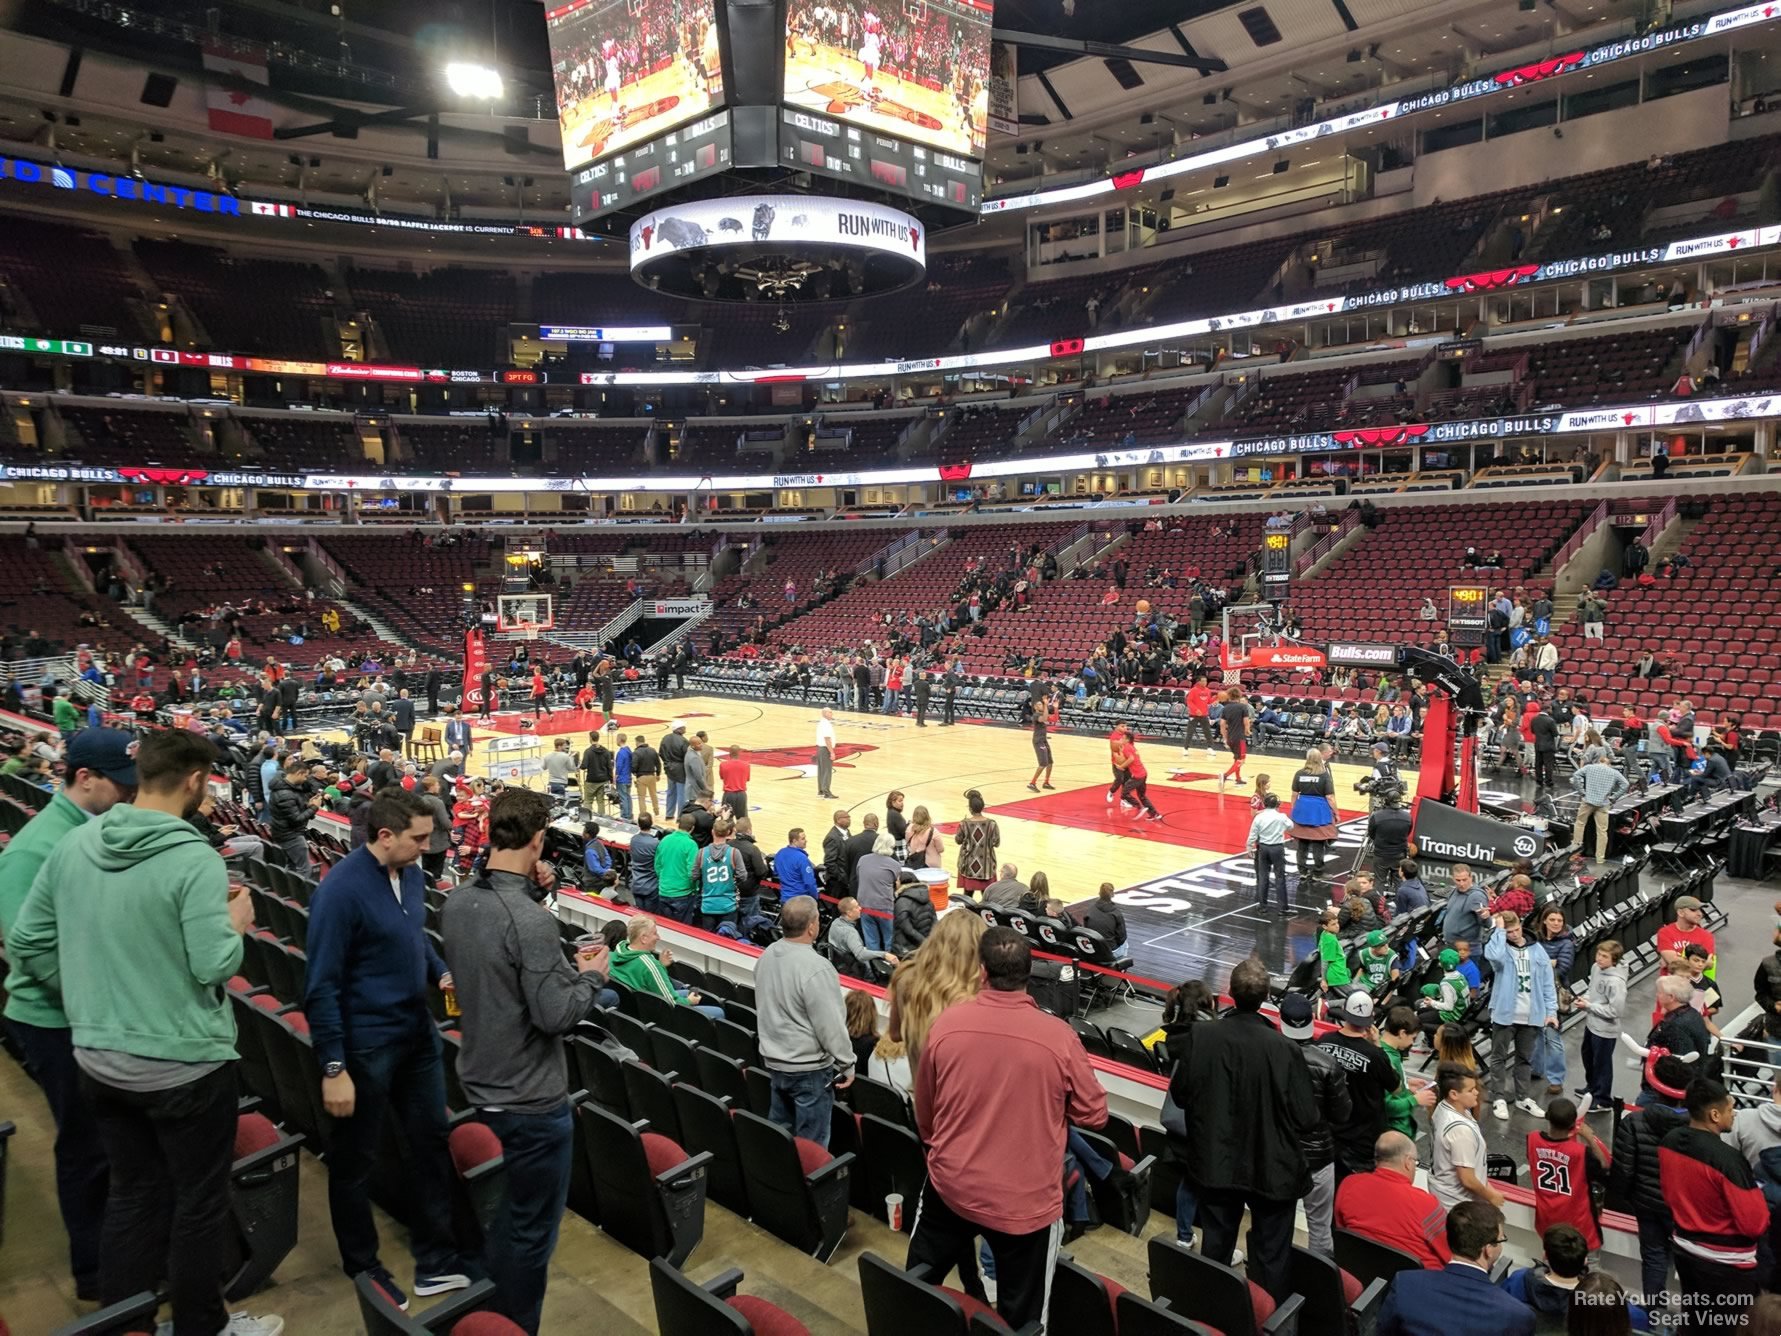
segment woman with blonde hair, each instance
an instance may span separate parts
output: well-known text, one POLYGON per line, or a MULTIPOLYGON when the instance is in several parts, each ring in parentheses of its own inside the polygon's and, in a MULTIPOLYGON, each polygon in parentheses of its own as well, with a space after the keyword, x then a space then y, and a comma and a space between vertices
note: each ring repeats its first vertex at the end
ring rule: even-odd
POLYGON ((1335 792, 1333 780, 1321 748, 1313 747, 1306 752, 1305 764, 1293 777, 1291 815, 1293 824, 1288 833, 1297 843, 1297 870, 1301 881, 1323 876, 1326 847, 1337 838, 1336 819, 1332 801, 1335 792))
POLYGON ((906 866, 913 868, 938 868, 942 866, 945 848, 944 838, 935 827, 926 806, 916 806, 911 814, 905 841, 906 856, 904 860, 906 866))
POLYGON ((890 1013, 887 1035, 902 1044, 912 1073, 918 1068, 921 1049, 934 1022, 947 1007, 976 995, 983 986, 978 944, 988 927, 979 915, 954 911, 942 917, 920 951, 898 967, 889 984, 890 1013))

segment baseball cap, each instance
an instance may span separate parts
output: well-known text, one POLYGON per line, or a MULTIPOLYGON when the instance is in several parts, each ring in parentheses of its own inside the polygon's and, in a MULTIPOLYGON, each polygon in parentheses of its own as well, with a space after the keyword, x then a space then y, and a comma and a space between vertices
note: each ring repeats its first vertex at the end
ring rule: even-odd
POLYGON ((686 728, 684 721, 678 720, 673 720, 670 726, 672 732, 683 732, 686 728))
POLYGON ((1378 947, 1386 944, 1386 935, 1383 931, 1375 930, 1368 934, 1366 940, 1366 945, 1370 947, 1378 947))
POLYGON ((1302 994, 1290 993, 1283 997, 1279 1005, 1280 1028, 1283 1035, 1294 1040, 1309 1038, 1313 1032, 1313 1007, 1310 998, 1302 994))
POLYGON ((1698 910, 1703 907, 1702 901, 1694 896, 1685 895, 1678 898, 1674 903, 1674 908, 1678 910, 1686 909, 1698 910))
POLYGON ((1342 1007, 1342 1018, 1346 1023, 1358 1027, 1364 1027, 1371 1024, 1374 1016, 1374 1004, 1370 995, 1360 990, 1348 995, 1342 1007))
POLYGON ((99 728, 89 728, 76 733, 68 744, 65 757, 68 773, 86 769, 101 774, 117 783, 134 786, 138 783, 136 756, 139 744, 133 735, 122 730, 99 728))
POLYGON ((1456 969, 1461 960, 1456 950, 1449 948, 1441 951, 1438 957, 1438 962, 1444 969, 1456 969))

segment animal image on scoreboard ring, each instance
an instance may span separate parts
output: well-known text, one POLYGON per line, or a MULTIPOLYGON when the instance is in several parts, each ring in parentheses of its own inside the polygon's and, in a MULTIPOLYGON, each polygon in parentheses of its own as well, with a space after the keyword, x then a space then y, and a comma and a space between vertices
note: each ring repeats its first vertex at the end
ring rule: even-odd
POLYGON ((640 143, 705 114, 724 100, 714 0, 576 0, 547 9, 546 17, 566 169, 572 169, 640 143))
POLYGON ((987 137, 991 6, 990 0, 789 0, 784 93, 787 104, 965 157, 982 158, 987 137))

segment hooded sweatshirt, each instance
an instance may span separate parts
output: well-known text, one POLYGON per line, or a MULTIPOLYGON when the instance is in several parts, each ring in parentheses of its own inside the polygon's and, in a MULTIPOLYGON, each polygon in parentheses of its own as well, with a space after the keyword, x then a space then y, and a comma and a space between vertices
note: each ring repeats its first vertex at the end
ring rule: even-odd
MULTIPOLYGON (((63 838, 89 821, 89 815, 63 792, 59 793, 17 833, 0 855, 0 930, 10 943, 13 925, 42 866, 63 838)), ((48 1029, 65 1029, 69 1025, 55 994, 31 976, 14 954, 6 981, 8 996, 4 1014, 15 1022, 48 1029)))
POLYGON ((1592 967, 1584 999, 1588 1004, 1585 1019, 1586 1032, 1600 1038, 1617 1039, 1621 1032, 1621 1020, 1624 1014, 1628 987, 1625 967, 1619 964, 1604 970, 1599 964, 1592 967))
POLYGON ((1755 1107, 1738 1110, 1727 1140, 1751 1166, 1771 1208, 1781 1206, 1781 1104, 1770 1102, 1755 1107))
POLYGON ((238 971, 244 950, 227 914, 228 876, 222 860, 194 827, 178 817, 121 803, 68 835, 47 859, 6 939, 10 958, 62 1001, 75 1047, 188 1064, 220 1063, 236 1058, 234 1017, 220 986, 238 971))
POLYGON ((610 955, 610 980, 634 991, 656 995, 671 1002, 681 1001, 667 972, 653 951, 645 951, 637 948, 627 941, 614 948, 610 955))

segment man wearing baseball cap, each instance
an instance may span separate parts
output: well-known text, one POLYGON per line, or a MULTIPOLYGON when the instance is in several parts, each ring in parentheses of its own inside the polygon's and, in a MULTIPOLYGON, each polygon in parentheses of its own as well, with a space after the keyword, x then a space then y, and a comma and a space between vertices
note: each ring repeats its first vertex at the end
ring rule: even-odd
POLYGON ((1702 900, 1690 895, 1683 895, 1674 902, 1676 920, 1661 927, 1657 933, 1656 944, 1662 963, 1659 976, 1669 974, 1682 957, 1686 947, 1692 944, 1704 945, 1708 953, 1708 965, 1704 976, 1710 981, 1716 981, 1716 951, 1714 934, 1704 927, 1704 910, 1702 900))
MULTIPOLYGON (((49 1103, 57 1129, 55 1156, 58 1199, 70 1242, 71 1266, 79 1298, 97 1300, 101 1229, 107 1196, 108 1166, 91 1113, 80 1091, 69 1026, 57 994, 15 961, 7 982, 6 1024, 49 1103)), ((89 729, 75 733, 66 747, 64 787, 14 837, 0 856, 0 932, 9 932, 42 864, 64 836, 134 795, 137 782, 135 737, 121 730, 89 729)))
POLYGON ((1337 1181, 1352 1173, 1369 1172, 1374 1166, 1375 1143, 1386 1127, 1386 1099, 1398 1086, 1397 1073, 1376 1040, 1373 999, 1366 992, 1357 990, 1349 993, 1335 1016, 1340 1028, 1317 1045, 1336 1060, 1346 1073, 1351 1107, 1350 1116, 1334 1124, 1337 1181))
POLYGON ((1300 1140, 1311 1175, 1311 1186, 1302 1199, 1306 1215, 1308 1239, 1311 1250, 1325 1256, 1333 1256, 1332 1218, 1335 1193, 1335 1154, 1333 1128, 1353 1116, 1345 1068, 1329 1053, 1312 1042, 1314 1008, 1310 996, 1290 992, 1279 1003, 1280 1032, 1297 1044, 1309 1068, 1319 1116, 1315 1124, 1301 1131, 1300 1140))

